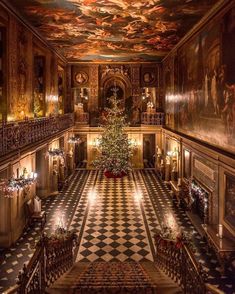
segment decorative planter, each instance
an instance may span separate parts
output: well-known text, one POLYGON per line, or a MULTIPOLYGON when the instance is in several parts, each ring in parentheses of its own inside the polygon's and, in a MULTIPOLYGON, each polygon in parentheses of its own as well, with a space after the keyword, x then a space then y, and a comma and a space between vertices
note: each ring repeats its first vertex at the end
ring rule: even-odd
POLYGON ((114 174, 110 171, 105 171, 104 174, 107 178, 121 178, 127 175, 125 172, 121 172, 120 174, 114 174))

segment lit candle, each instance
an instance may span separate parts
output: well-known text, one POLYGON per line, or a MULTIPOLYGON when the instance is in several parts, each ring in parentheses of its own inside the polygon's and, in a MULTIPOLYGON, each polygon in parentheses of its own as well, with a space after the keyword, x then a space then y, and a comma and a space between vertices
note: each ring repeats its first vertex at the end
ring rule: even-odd
POLYGON ((222 224, 219 224, 219 228, 218 232, 219 238, 222 238, 223 236, 223 228, 222 224))

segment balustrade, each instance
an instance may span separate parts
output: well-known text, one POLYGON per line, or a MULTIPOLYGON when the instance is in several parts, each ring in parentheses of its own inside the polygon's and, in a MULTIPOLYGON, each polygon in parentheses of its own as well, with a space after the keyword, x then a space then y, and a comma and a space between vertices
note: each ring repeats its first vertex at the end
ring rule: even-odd
POLYGON ((51 116, 42 118, 32 119, 25 119, 24 121, 10 122, 3 122, 0 126, 0 156, 4 155, 10 152, 26 146, 30 144, 38 142, 51 136, 59 132, 67 129, 72 126, 73 126, 74 122, 73 114, 63 114, 65 115, 51 116))
POLYGON ((147 112, 143 112, 141 115, 141 124, 148 125, 163 125, 164 123, 164 113, 160 112, 155 112, 151 113, 147 112))
POLYGON ((218 292, 214 292, 208 291, 205 282, 205 274, 200 264, 198 264, 192 252, 186 242, 179 239, 175 241, 166 239, 159 235, 155 235, 156 253, 156 262, 159 267, 163 269, 166 274, 180 284, 185 294, 197 294, 214 293, 218 292))
POLYGON ((5 294, 15 294, 38 293, 45 293, 45 289, 49 286, 72 266, 74 262, 74 251, 76 247, 77 243, 76 234, 69 232, 63 232, 57 236, 52 237, 42 236, 40 240, 36 246, 36 249, 30 261, 27 266, 25 264, 19 275, 17 284, 8 290, 3 293, 5 294))

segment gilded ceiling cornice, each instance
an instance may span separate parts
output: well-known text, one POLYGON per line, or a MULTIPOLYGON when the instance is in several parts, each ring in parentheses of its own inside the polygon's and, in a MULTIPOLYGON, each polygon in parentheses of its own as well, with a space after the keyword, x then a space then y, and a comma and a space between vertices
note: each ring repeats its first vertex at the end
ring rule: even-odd
POLYGON ((73 65, 86 65, 95 64, 99 65, 108 64, 143 64, 152 65, 154 64, 159 65, 162 63, 159 61, 160 62, 156 61, 68 61, 68 64, 73 65))

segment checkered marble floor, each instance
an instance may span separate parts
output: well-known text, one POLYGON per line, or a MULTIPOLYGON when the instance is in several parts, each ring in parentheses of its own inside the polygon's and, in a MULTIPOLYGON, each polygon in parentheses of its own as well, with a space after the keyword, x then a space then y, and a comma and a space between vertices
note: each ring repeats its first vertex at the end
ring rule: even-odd
MULTIPOLYGON (((209 276, 209 282, 217 286, 227 294, 235 294, 234 276, 234 269, 228 268, 223 277, 220 272, 220 268, 216 256, 211 252, 207 253, 205 243, 193 226, 184 210, 176 206, 169 195, 168 187, 159 179, 154 169, 136 170, 123 179, 105 179, 100 171, 87 171, 83 166, 79 166, 69 181, 69 186, 57 196, 50 197, 44 200, 42 208, 47 211, 47 223, 44 231, 49 233, 53 231, 59 219, 63 220, 65 226, 77 233, 80 244, 77 254, 77 261, 129 261, 133 260, 138 261, 153 260, 155 250, 152 239, 157 230, 166 225, 192 233, 192 238, 197 250, 196 254, 197 258, 203 265, 209 276)), ((14 284, 19 271, 30 259, 34 252, 31 246, 40 235, 40 227, 36 225, 24 232, 15 245, 4 252, 4 261, 0 265, 0 293, 14 284)))
POLYGON ((77 222, 77 218, 84 209, 78 207, 78 213, 76 213, 70 228, 76 228, 79 223, 79 228, 84 227, 84 230, 80 232, 79 238, 81 242, 77 257, 77 261, 87 262, 94 261, 123 261, 132 260, 136 261, 153 260, 152 250, 153 250, 152 240, 148 238, 148 225, 144 218, 146 218, 144 208, 141 204, 136 193, 137 189, 132 173, 121 179, 108 179, 104 177, 102 172, 93 172, 92 178, 96 177, 92 188, 88 182, 89 189, 83 195, 83 202, 80 206, 87 205, 87 209, 83 220, 84 224, 77 222))
POLYGON ((148 192, 152 205, 161 227, 168 226, 176 230, 180 230, 191 234, 193 243, 196 249, 195 255, 197 259, 202 265, 205 271, 208 275, 208 282, 216 286, 227 294, 235 294, 235 269, 230 266, 226 270, 225 275, 221 274, 221 269, 216 256, 213 251, 208 252, 207 249, 206 244, 201 235, 195 229, 183 208, 179 208, 174 202, 169 195, 169 190, 166 184, 161 181, 154 170, 143 170, 137 172, 138 176, 138 182, 141 183, 141 177, 148 192))
MULTIPOLYGON (((47 211, 47 222, 44 231, 47 233, 54 231, 59 218, 63 217, 64 225, 69 227, 71 220, 81 196, 86 182, 89 176, 90 171, 79 170, 73 174, 69 181, 69 186, 65 189, 59 195, 50 197, 42 201, 42 210, 47 211)), ((33 246, 36 240, 38 240, 41 233, 40 224, 35 224, 33 227, 26 230, 12 247, 3 251, 3 261, 0 265, 0 293, 1 293, 11 286, 15 285, 17 277, 24 264, 28 263, 34 252, 33 246)))

